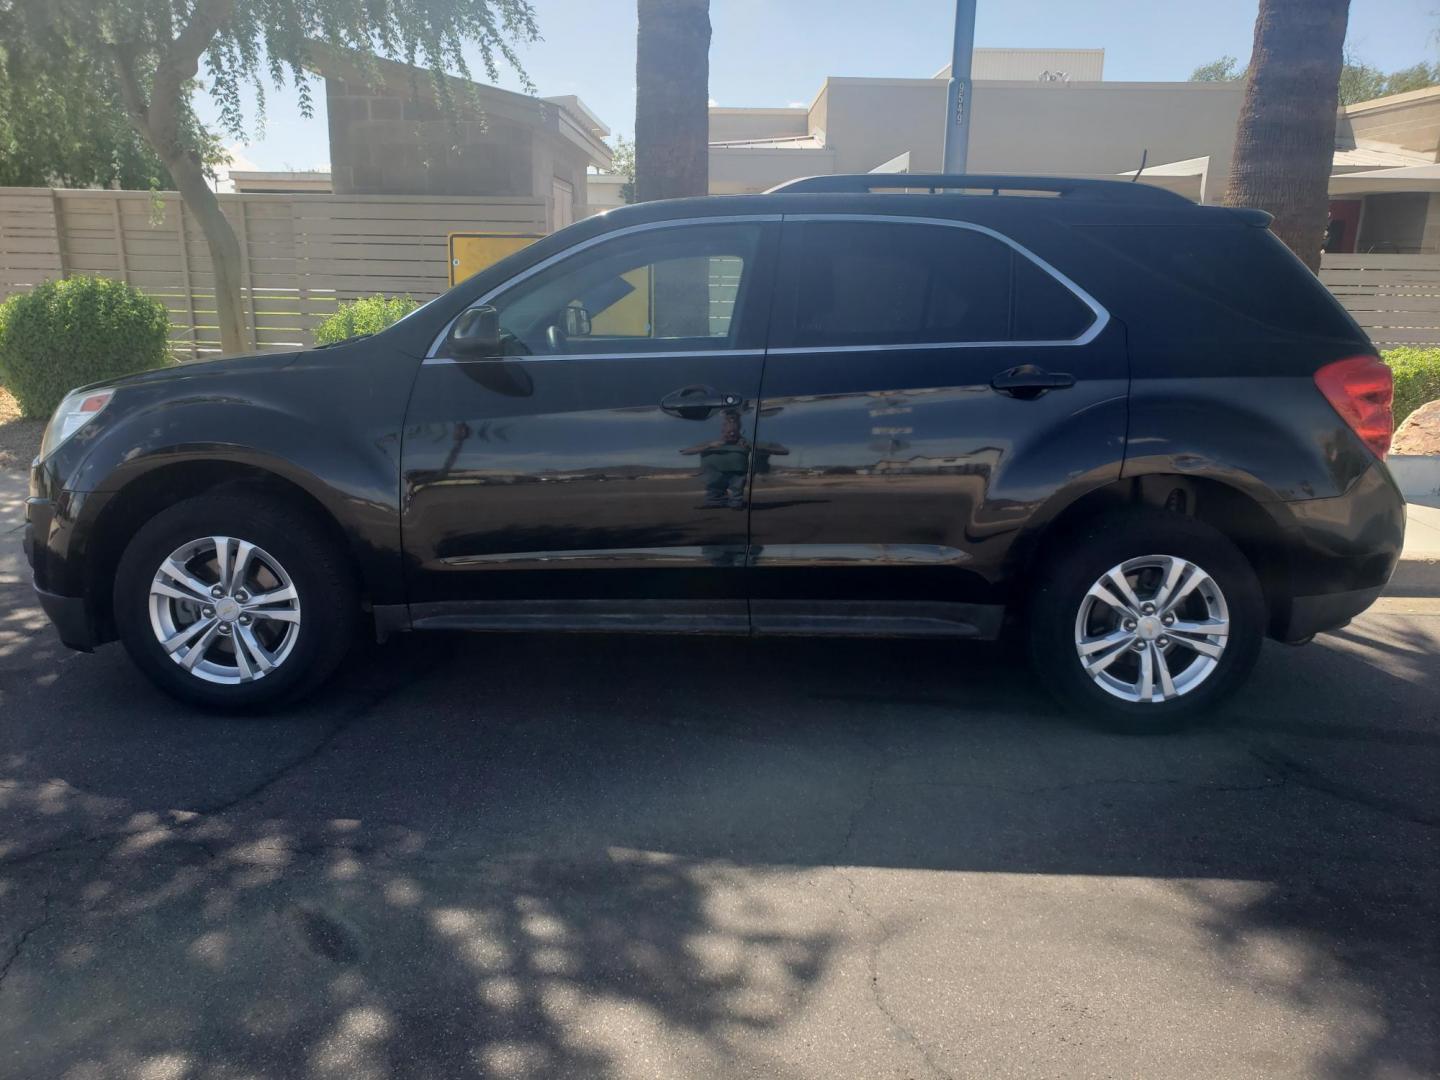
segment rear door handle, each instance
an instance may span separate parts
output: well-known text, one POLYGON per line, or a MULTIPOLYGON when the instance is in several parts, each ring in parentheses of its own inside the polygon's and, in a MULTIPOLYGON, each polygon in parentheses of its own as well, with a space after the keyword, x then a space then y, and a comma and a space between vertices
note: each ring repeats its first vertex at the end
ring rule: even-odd
POLYGON ((1022 364, 995 375, 990 384, 997 392, 1018 398, 1027 399, 1036 398, 1047 391, 1074 387, 1076 380, 1073 374, 1047 371, 1035 364, 1022 364))
POLYGON ((695 385, 682 388, 667 395, 661 400, 661 408, 669 414, 688 419, 705 419, 714 409, 739 407, 744 399, 738 394, 718 391, 709 386, 695 385))

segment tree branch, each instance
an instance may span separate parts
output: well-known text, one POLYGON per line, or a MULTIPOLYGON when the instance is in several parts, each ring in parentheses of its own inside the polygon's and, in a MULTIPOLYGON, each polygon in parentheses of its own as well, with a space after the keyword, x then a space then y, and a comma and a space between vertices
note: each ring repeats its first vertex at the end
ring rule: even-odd
POLYGON ((134 120, 148 133, 149 125, 149 108, 134 70, 132 50, 127 46, 114 46, 112 50, 114 57, 114 66, 123 104, 134 120))
POLYGON ((184 98, 184 88, 198 73, 200 58, 208 48, 233 10, 235 0, 197 0, 190 21, 161 53, 153 76, 151 98, 147 123, 156 136, 173 143, 178 151, 178 109, 184 98))

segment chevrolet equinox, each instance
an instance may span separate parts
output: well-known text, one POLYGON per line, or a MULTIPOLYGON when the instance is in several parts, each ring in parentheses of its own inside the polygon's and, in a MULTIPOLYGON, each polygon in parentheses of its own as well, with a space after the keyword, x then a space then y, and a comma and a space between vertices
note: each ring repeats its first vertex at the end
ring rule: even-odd
POLYGON ((311 692, 335 670, 362 622, 378 636, 433 629, 995 638, 1009 625, 1024 635, 1036 674, 1065 704, 1124 730, 1157 731, 1209 710, 1244 681, 1265 636, 1298 644, 1363 612, 1386 585, 1403 543, 1404 503, 1383 462, 1392 430, 1390 374, 1357 324, 1271 232, 1266 213, 1201 205, 1144 184, 1012 177, 814 177, 762 195, 668 201, 621 208, 568 227, 495 264, 376 335, 311 350, 194 362, 75 390, 54 414, 32 473, 26 544, 40 600, 66 645, 84 651, 117 637, 148 676, 169 693, 209 708, 260 707, 311 692))

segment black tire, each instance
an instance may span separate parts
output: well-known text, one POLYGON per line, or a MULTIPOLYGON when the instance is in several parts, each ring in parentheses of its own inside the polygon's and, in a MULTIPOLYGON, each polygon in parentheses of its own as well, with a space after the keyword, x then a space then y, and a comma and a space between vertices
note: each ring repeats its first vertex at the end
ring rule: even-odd
POLYGON ((160 513, 137 531, 119 561, 113 590, 114 616, 120 638, 133 660, 158 687, 178 699, 213 710, 255 710, 298 699, 319 687, 335 670, 353 642, 359 609, 358 591, 352 567, 340 546, 303 509, 258 493, 236 492, 198 496, 179 503, 160 513), (151 621, 150 588, 162 563, 183 544, 217 535, 246 540, 280 562, 298 595, 301 618, 283 662, 253 681, 224 684, 209 682, 181 667, 161 645, 151 621))
MULTIPOLYGON (((1263 638, 1267 612, 1261 584, 1245 556, 1220 531, 1192 518, 1159 510, 1134 509, 1100 517, 1049 546, 1039 560, 1037 583, 1029 598, 1027 626, 1030 662, 1038 678, 1065 707, 1108 729, 1131 734, 1156 734, 1174 731, 1203 719, 1243 684, 1256 661, 1263 638), (1189 561, 1207 573, 1217 585, 1227 607, 1230 625, 1223 651, 1209 674, 1181 695, 1162 701, 1126 701, 1102 688, 1086 671, 1077 651, 1077 624, 1087 592, 1106 572, 1123 563, 1153 555, 1173 556, 1189 561)), ((1189 663, 1202 658, 1183 649, 1170 655, 1179 663, 1189 663)))

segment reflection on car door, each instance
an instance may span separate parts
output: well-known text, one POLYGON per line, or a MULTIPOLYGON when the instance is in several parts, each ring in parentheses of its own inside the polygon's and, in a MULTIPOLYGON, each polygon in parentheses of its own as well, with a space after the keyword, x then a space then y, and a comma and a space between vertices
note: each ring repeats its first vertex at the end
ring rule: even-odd
POLYGON ((1127 366, 1122 329, 1082 290, 994 231, 960 222, 863 215, 786 215, 757 442, 786 452, 757 457, 751 518, 752 618, 756 632, 813 632, 865 630, 987 636, 997 632, 1001 599, 993 588, 1001 553, 1040 497, 1067 477, 1036 473, 1037 461, 1062 462, 1073 474, 1117 468, 1124 431, 1127 366))
POLYGON ((548 261, 484 299, 498 309, 504 356, 457 360, 443 349, 423 364, 413 392, 403 437, 404 532, 413 620, 475 627, 636 628, 747 631, 744 576, 747 491, 778 223, 774 216, 666 222, 605 234, 548 261))

